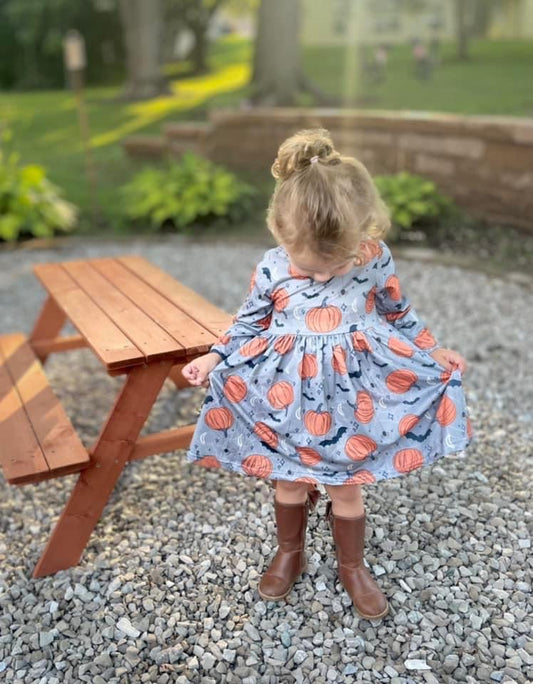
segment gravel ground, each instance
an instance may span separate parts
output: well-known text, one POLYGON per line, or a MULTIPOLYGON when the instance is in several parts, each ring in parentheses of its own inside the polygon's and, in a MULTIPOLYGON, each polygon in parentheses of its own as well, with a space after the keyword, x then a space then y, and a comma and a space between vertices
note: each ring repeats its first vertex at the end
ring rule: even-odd
MULTIPOLYGON (((271 489, 265 482, 187 465, 181 451, 128 465, 78 566, 49 578, 31 580, 31 571, 75 480, 74 476, 21 488, 2 485, 0 555, 0 671, 3 681, 31 683, 242 682, 375 682, 436 684, 533 681, 533 638, 531 632, 531 512, 530 508, 533 369, 531 286, 432 263, 397 260, 400 277, 415 306, 443 344, 460 350, 470 363, 465 382, 476 439, 463 458, 448 458, 408 475, 365 487, 367 530, 366 559, 391 603, 391 614, 375 622, 358 617, 337 579, 331 536, 324 517, 325 498, 310 520, 308 538, 309 567, 285 603, 262 602, 255 587, 276 546, 271 489)), ((54 250, 0 252, 0 331, 29 330, 44 296, 31 271, 32 263, 132 252, 141 253, 229 312, 236 310, 247 289, 250 273, 265 247, 239 244, 200 244, 174 237, 163 242, 99 243, 78 240, 54 250)), ((90 352, 83 350, 51 358, 46 367, 50 379, 86 445, 93 441, 121 380, 107 377, 90 352)), ((176 392, 168 382, 150 417, 147 431, 192 422, 206 390, 197 388, 176 392)))

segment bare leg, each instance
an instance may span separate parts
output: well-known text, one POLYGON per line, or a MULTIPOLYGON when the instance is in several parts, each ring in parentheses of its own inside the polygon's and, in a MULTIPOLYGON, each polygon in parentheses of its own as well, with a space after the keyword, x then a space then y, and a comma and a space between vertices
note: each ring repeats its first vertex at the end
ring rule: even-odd
POLYGON ((305 483, 277 480, 276 483, 276 493, 275 498, 279 503, 286 504, 302 504, 306 501, 308 492, 308 485, 305 483))
POLYGON ((326 490, 332 501, 332 508, 334 515, 342 517, 354 518, 363 515, 364 511, 364 506, 362 494, 362 485, 325 485, 326 490))

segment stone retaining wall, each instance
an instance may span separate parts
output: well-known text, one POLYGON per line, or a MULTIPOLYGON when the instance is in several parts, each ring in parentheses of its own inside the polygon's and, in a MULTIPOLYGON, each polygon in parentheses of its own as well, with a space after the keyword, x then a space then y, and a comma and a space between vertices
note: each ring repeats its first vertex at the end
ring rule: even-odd
POLYGON ((373 173, 393 173, 404 170, 423 175, 436 181, 439 187, 472 213, 493 222, 517 226, 533 232, 533 118, 495 117, 477 117, 441 114, 312 109, 261 108, 248 110, 216 110, 212 112, 209 124, 173 124, 165 130, 169 150, 178 153, 186 148, 197 150, 215 161, 237 168, 270 168, 280 142, 299 129, 320 125, 329 130, 338 149, 361 159, 373 173))

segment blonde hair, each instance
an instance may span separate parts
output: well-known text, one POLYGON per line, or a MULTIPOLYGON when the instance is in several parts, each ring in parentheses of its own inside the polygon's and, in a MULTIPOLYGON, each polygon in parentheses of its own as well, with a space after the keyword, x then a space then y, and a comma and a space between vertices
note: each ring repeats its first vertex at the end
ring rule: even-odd
POLYGON ((366 167, 355 158, 342 156, 336 151, 329 133, 325 128, 302 130, 290 137, 281 144, 271 170, 272 174, 277 181, 267 212, 267 225, 277 242, 297 251, 308 249, 327 259, 354 257, 362 262, 359 251, 363 241, 382 239, 390 226, 389 214, 366 167))

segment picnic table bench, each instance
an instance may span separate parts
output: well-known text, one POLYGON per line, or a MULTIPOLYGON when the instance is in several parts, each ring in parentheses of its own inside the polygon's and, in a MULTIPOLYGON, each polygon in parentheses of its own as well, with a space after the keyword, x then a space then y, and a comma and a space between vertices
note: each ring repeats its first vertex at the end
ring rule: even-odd
POLYGON ((192 359, 206 352, 231 323, 232 317, 140 256, 125 256, 35 265, 33 270, 48 294, 29 338, 21 333, 0 335, 0 461, 6 480, 13 485, 24 485, 79 472, 77 481, 33 573, 36 578, 68 568, 78 563, 93 530, 126 463, 189 446, 195 428, 194 424, 140 437, 140 433, 166 379, 170 378, 178 389, 190 386, 181 373, 181 368, 192 359), (49 355, 87 346, 101 362, 109 375, 125 375, 124 382, 94 445, 85 448, 48 381, 42 366, 49 355), (69 320, 79 334, 60 337, 61 329, 69 320))

